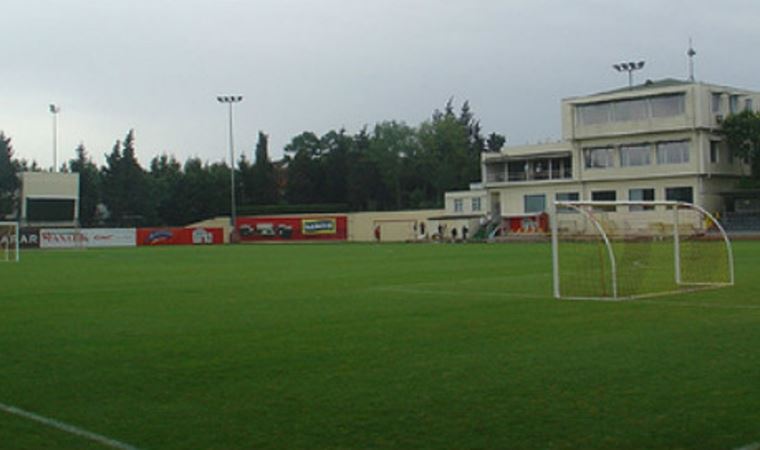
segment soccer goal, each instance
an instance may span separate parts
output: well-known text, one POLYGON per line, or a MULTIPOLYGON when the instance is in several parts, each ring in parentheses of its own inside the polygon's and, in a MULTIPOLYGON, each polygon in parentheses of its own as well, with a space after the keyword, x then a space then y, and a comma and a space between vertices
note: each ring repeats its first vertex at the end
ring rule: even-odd
POLYGON ((2 256, 0 256, 0 261, 9 262, 15 262, 19 261, 19 230, 18 223, 14 222, 0 222, 0 252, 2 252, 2 256))
POLYGON ((554 296, 559 299, 625 300, 734 285, 734 267, 731 243, 721 224, 709 213, 698 205, 682 202, 662 201, 615 202, 611 201, 556 201, 552 218, 552 236, 554 296))

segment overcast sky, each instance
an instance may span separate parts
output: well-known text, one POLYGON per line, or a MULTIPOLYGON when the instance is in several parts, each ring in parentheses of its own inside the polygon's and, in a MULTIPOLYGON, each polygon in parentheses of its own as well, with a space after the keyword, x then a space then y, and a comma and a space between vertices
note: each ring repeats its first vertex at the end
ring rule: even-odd
POLYGON ((235 152, 251 155, 259 129, 270 135, 270 156, 278 159, 289 139, 306 130, 320 134, 344 127, 350 134, 384 120, 400 120, 416 126, 453 96, 457 105, 467 99, 486 132, 499 132, 513 145, 560 138, 560 99, 627 85, 627 75, 612 71, 613 62, 646 59, 646 66, 636 79, 688 78, 686 53, 689 36, 695 41, 697 80, 760 90, 760 61, 758 57, 760 2, 756 0, 641 0, 621 2, 610 0, 100 0, 3 0, 0 45, 0 128, 12 141, 17 157, 37 161, 43 168, 52 165, 52 118, 47 105, 59 104, 59 162, 73 158, 75 148, 81 141, 100 165, 116 140, 135 128, 138 156, 143 164, 164 151, 183 160, 192 155, 210 161, 227 159, 227 109, 216 102, 216 95, 243 95, 245 100, 235 107, 235 152))

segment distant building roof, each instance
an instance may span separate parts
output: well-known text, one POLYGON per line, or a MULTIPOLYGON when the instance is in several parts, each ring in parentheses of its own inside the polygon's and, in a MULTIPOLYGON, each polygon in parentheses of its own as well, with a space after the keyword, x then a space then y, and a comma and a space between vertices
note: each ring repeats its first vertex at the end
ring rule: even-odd
POLYGON ((718 85, 696 81, 684 80, 672 78, 666 78, 658 80, 647 80, 643 83, 628 87, 623 87, 610 90, 582 96, 575 96, 564 99, 567 101, 584 101, 592 100, 597 97, 606 97, 621 94, 633 93, 655 89, 675 87, 686 86, 697 84, 708 86, 728 92, 742 92, 749 93, 754 92, 749 90, 740 88, 718 85))
POLYGON ((652 89, 689 85, 695 83, 692 81, 681 80, 670 78, 659 80, 648 80, 641 84, 630 87, 619 88, 609 91, 598 93, 592 95, 606 95, 652 89))

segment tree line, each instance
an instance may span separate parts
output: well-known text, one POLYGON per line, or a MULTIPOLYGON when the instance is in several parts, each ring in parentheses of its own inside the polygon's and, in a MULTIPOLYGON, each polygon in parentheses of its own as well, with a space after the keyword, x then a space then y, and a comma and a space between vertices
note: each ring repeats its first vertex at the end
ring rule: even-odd
MULTIPOLYGON (((292 138, 284 149, 285 157, 279 161, 270 160, 267 135, 260 131, 252 160, 243 154, 235 165, 235 194, 240 213, 285 212, 325 212, 438 208, 442 206, 444 193, 450 190, 467 189, 469 183, 480 180, 480 153, 500 150, 505 142, 504 136, 494 133, 483 136, 480 124, 465 101, 457 111, 450 99, 442 110, 436 110, 430 119, 415 127, 399 121, 383 121, 351 135, 344 130, 332 130, 321 136, 306 131, 292 138)), ((131 129, 124 139, 116 141, 101 167, 95 164, 84 145, 77 146, 75 157, 60 169, 80 174, 80 221, 81 225, 138 226, 181 225, 230 213, 230 167, 224 162, 208 162, 194 156, 181 163, 172 155, 162 154, 154 157, 147 168, 141 166, 136 156, 135 132, 131 129)), ((19 187, 16 172, 41 169, 36 164, 15 158, 10 138, 0 132, 0 216, 13 215, 17 208, 15 193, 19 187)))

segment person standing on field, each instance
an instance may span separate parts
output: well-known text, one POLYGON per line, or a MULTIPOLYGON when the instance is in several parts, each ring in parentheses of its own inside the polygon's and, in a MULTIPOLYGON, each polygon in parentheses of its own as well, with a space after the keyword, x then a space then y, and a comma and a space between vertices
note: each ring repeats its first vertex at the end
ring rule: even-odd
POLYGON ((374 236, 377 243, 378 241, 378 244, 381 240, 381 230, 380 225, 376 225, 376 226, 374 229, 374 236))

